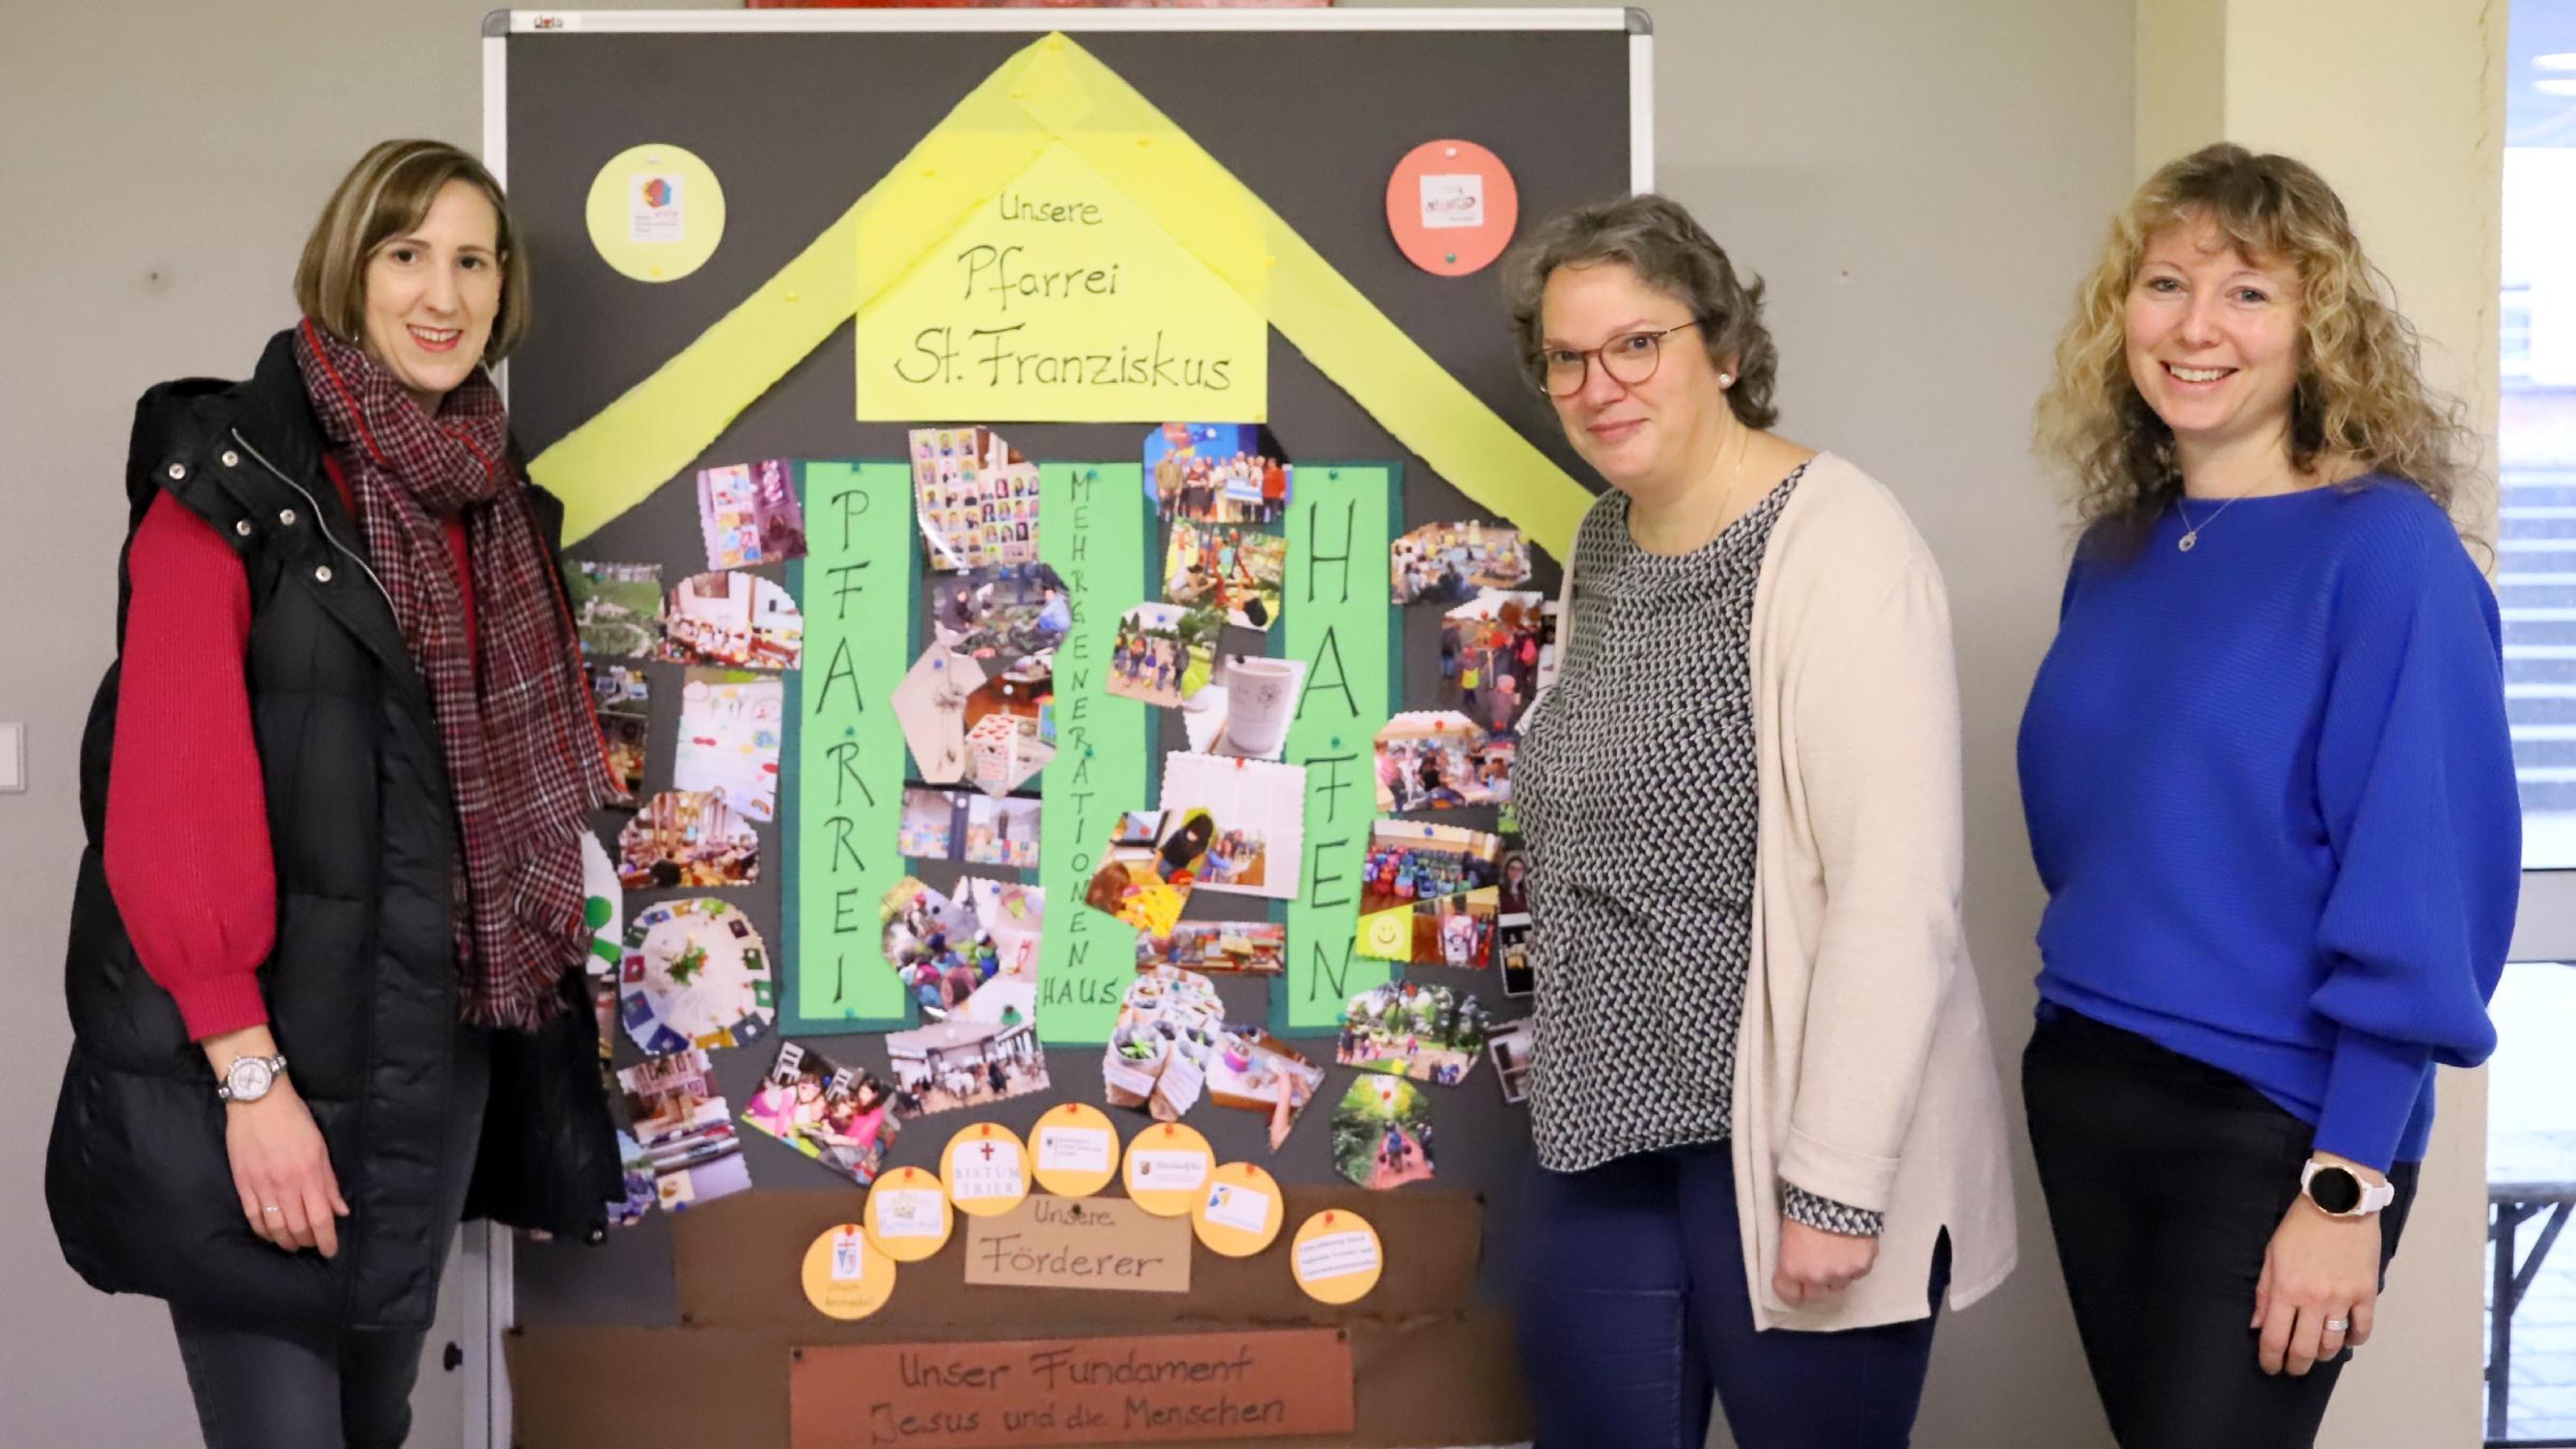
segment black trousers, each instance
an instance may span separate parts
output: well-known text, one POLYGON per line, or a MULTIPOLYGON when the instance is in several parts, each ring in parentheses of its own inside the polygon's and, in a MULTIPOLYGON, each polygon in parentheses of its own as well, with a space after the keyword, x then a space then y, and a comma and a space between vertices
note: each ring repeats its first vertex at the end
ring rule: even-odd
MULTIPOLYGON (((2257 1359, 2259 1332, 2248 1326, 2268 1244, 2295 1200, 2313 1129, 2231 1073, 2167 1050, 2141 1036, 2062 1010, 2040 1024, 2023 1056, 2023 1085, 2032 1141, 2058 1253, 2092 1376, 2122 1449, 2304 1449, 2312 1444, 2338 1378, 2354 1357, 2350 1350, 2298 1377, 2265 1375, 2257 1359)), ((2416 1192, 2418 1164, 2400 1163, 2388 1173, 2397 1195, 2381 1218, 2383 1280, 2416 1192)))

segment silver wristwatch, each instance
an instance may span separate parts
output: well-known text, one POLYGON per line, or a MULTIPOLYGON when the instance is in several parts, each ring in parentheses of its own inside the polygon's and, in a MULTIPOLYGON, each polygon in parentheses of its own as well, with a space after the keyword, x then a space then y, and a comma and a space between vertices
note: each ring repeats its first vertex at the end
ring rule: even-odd
POLYGON ((216 1086, 219 1099, 228 1102, 253 1102, 261 1099, 271 1091, 276 1081, 287 1070, 287 1058, 282 1054, 271 1056, 244 1055, 235 1059, 228 1068, 223 1081, 216 1086))

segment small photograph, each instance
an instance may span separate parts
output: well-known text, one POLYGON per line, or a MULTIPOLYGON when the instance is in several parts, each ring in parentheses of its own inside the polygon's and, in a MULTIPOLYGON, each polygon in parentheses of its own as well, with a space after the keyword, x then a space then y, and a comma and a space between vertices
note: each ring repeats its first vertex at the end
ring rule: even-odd
POLYGON ((662 618, 661 658, 669 662, 773 671, 797 669, 801 662, 802 620, 797 605, 782 586, 764 577, 737 571, 701 573, 683 581, 667 595, 662 618))
POLYGON ((1220 757, 1277 760, 1283 756, 1288 730, 1296 715, 1308 669, 1306 661, 1247 655, 1224 655, 1215 677, 1181 705, 1183 722, 1192 752, 1220 757))
POLYGON ((1039 561, 1038 510, 1038 467, 988 427, 914 429, 910 434, 916 517, 923 538, 927 568, 935 572, 961 572, 995 566, 1034 565, 1039 561))
POLYGON ((697 475, 699 511, 709 570, 721 570, 780 563, 807 555, 804 521, 793 481, 793 464, 783 459, 765 461, 700 470, 697 475))
POLYGON ((1551 640, 1553 618, 1541 593, 1488 590, 1444 615, 1441 637, 1439 706, 1485 728, 1496 739, 1517 739, 1517 723, 1536 691, 1540 662, 1551 640))
POLYGON ((620 1020, 631 1040, 647 1054, 738 1045, 767 1034, 775 1016, 775 981, 763 941, 748 917, 732 904, 707 897, 658 903, 643 910, 629 923, 619 976, 620 1020))
POLYGON ((927 1020, 963 1019, 1012 1024, 1035 1019, 1037 977, 1044 922, 1044 891, 1037 887, 976 877, 963 877, 953 893, 943 894, 908 876, 890 889, 880 904, 883 955, 927 1020))
POLYGON ((626 793, 626 799, 612 803, 611 808, 633 810, 642 804, 649 732, 649 681, 644 669, 629 665, 594 661, 584 664, 593 695, 595 712, 612 772, 626 793))
POLYGON ((1523 587, 1532 575, 1529 549, 1519 530, 1473 521, 1457 523, 1434 523, 1414 529, 1391 543, 1392 595, 1397 604, 1457 605, 1469 601, 1479 589, 1511 590, 1523 587))
POLYGON ((1325 1071, 1293 1048, 1268 1033, 1231 1028, 1219 1039, 1218 1049, 1207 1066, 1205 1088, 1209 1100, 1220 1108, 1262 1113, 1268 1117, 1268 1144, 1273 1153, 1279 1150, 1305 1109, 1322 1089, 1325 1071))
POLYGON ((1025 1018, 1010 1024, 954 1017, 919 1029, 891 1033, 885 1038, 896 1083, 892 1110, 902 1120, 953 1110, 981 1108, 1014 1096, 1050 1090, 1044 1051, 1037 1038, 1035 1021, 1025 1018))
POLYGON ((966 714, 969 696, 986 684, 986 673, 972 657, 959 656, 935 641, 919 656, 892 693, 891 703, 919 779, 934 786, 962 783, 967 773, 966 714))
POLYGON ((618 1085, 644 1168, 652 1174, 656 1198, 666 1211, 676 1212, 750 1188, 751 1181, 728 1105, 718 1090, 706 1050, 685 1049, 655 1056, 617 1073, 618 1085))
POLYGON ((1040 865, 1040 834, 1042 802, 1035 797, 976 795, 968 800, 963 857, 966 863, 1032 869, 1040 865))
POLYGON ((1498 884, 1502 841, 1487 832, 1429 823, 1380 819, 1373 828, 1361 878, 1363 916, 1409 906, 1420 900, 1459 895, 1498 884))
POLYGON ((746 672, 690 668, 685 674, 678 741, 673 764, 673 789, 708 793, 753 821, 775 820, 784 704, 784 683, 780 678, 746 672))
POLYGON ((970 797, 962 793, 910 786, 904 792, 903 805, 899 820, 899 850, 907 858, 927 860, 957 860, 960 818, 970 797))
POLYGON ((961 708, 968 782, 988 796, 1003 797, 1027 784, 1054 756, 1052 653, 1025 657, 1000 674, 991 674, 967 693, 961 708))
POLYGON ((1145 603, 1126 611, 1116 634, 1106 688, 1112 694, 1162 707, 1180 707, 1210 681, 1213 673, 1214 646, 1227 618, 1214 607, 1188 607, 1167 603, 1145 603))
POLYGON ((1526 851, 1518 846, 1518 836, 1506 836, 1500 858, 1492 955, 1501 975, 1501 988, 1505 996, 1527 998, 1535 991, 1530 944, 1532 925, 1527 892, 1529 861, 1526 851))
POLYGON ((1273 975, 1283 973, 1286 953, 1286 927, 1271 921, 1229 921, 1181 920, 1168 936, 1139 935, 1137 943, 1137 964, 1140 972, 1166 966, 1194 972, 1273 975))
POLYGON ((1162 521, 1185 520, 1203 523, 1275 523, 1283 519, 1293 495, 1293 467, 1266 428, 1256 424, 1192 423, 1166 423, 1145 436, 1143 462, 1147 500, 1162 521))
POLYGON ((923 584, 924 606, 935 640, 955 652, 988 661, 988 668, 1000 669, 1029 656, 1051 653, 1065 639, 1072 625, 1070 599, 1064 583, 1052 567, 1042 563, 985 566, 961 572, 926 574, 923 584))
POLYGON ((1128 986, 1101 1066, 1105 1099, 1109 1106, 1144 1110, 1159 1121, 1178 1121, 1199 1099, 1221 1042, 1228 1036, 1223 1004, 1211 982, 1203 975, 1167 966, 1141 972, 1128 986))
POLYGON ((1503 1100, 1511 1105, 1527 1101, 1535 1048, 1535 1024, 1533 1018, 1521 1018, 1492 1028, 1488 1038, 1488 1050, 1493 1062, 1503 1100))
POLYGON ((1497 738, 1457 711, 1409 711, 1394 715, 1375 737, 1378 809, 1389 813, 1509 803, 1509 778, 1517 740, 1497 738))
POLYGON ((1498 934, 1497 890, 1487 887, 1466 892, 1420 899, 1410 905, 1361 916, 1355 950, 1364 956, 1418 965, 1482 971, 1491 967, 1498 934))
POLYGON ((591 660, 651 658, 660 643, 663 598, 659 563, 612 563, 566 560, 564 577, 582 652, 591 660))
POLYGON ((1088 886, 1084 903, 1152 936, 1170 936, 1191 891, 1208 868, 1209 850, 1221 832, 1208 809, 1195 808, 1124 812, 1088 886))
POLYGON ((773 1065, 740 1120, 861 1186, 871 1185, 879 1173, 886 1151, 900 1131, 900 1122, 892 1116, 894 1088, 870 1073, 839 1065, 805 1045, 783 1042, 773 1065))
POLYGON ((753 884, 759 879, 759 841, 749 820, 709 792, 665 791, 652 796, 619 833, 619 880, 628 889, 705 888, 753 884))
POLYGON ((1236 527, 1200 526, 1184 521, 1174 523, 1164 562, 1164 597, 1169 602, 1217 609, 1235 625, 1266 631, 1279 619, 1282 601, 1288 544, 1284 536, 1251 532, 1236 527))
POLYGON ((1176 752, 1165 755, 1161 794, 1168 810, 1175 805, 1206 808, 1222 826, 1210 845, 1207 862, 1195 883, 1200 888, 1289 900, 1297 894, 1307 782, 1303 767, 1176 752))
POLYGON ((1363 1074, 1353 1082, 1333 1112, 1332 1153, 1335 1167, 1345 1178, 1364 1187, 1383 1191, 1435 1178, 1431 1111, 1427 1098, 1410 1081, 1377 1074, 1363 1074))
POLYGON ((1342 1065, 1443 1085, 1462 1083, 1483 1054, 1492 1025, 1486 1009, 1475 996, 1446 987, 1407 981, 1388 983, 1351 996, 1337 1043, 1337 1061, 1342 1065))
POLYGON ((632 1134, 621 1129, 615 1133, 620 1155, 623 1195, 606 1204, 609 1224, 613 1227, 630 1227, 639 1224, 659 1199, 650 1156, 632 1134))

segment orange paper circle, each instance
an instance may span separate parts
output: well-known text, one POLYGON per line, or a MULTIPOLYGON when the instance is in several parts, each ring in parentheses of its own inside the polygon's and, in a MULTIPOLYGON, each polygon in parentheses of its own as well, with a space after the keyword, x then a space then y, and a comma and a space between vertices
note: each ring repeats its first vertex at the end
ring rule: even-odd
POLYGON ((1203 1195, 1215 1168, 1212 1150, 1204 1137, 1195 1129, 1180 1123, 1157 1123, 1142 1130, 1127 1146, 1122 1167, 1127 1194, 1143 1210, 1161 1217, 1175 1217, 1190 1213, 1203 1195))
POLYGON ((1284 1199, 1275 1180, 1262 1167, 1246 1162, 1233 1162, 1219 1166, 1207 1187, 1197 1194, 1191 1210, 1193 1228, 1201 1242, 1220 1255, 1239 1258, 1255 1255, 1275 1241, 1284 1220, 1284 1199))
POLYGON ((1310 1216, 1292 1240, 1291 1271, 1300 1289, 1319 1302, 1338 1306, 1359 1300, 1376 1286, 1384 1270, 1383 1244, 1371 1224, 1353 1212, 1333 1208, 1310 1216))
POLYGON ((1077 1198, 1093 1196, 1119 1175, 1120 1145, 1115 1126, 1102 1111, 1083 1103, 1067 1102, 1049 1110, 1033 1128, 1029 1144, 1034 1178, 1041 1189, 1058 1196, 1077 1198))
POLYGON ((870 1241, 887 1257, 898 1262, 917 1262, 935 1255, 948 1240, 953 1230, 953 1214, 941 1179, 919 1167, 907 1166, 882 1174, 872 1186, 863 1214, 863 1225, 870 1241))
POLYGON ((1467 276, 1491 264, 1510 245, 1519 214, 1516 186, 1507 167, 1489 150, 1468 140, 1445 139, 1426 142, 1410 151, 1395 167, 1386 190, 1387 219, 1395 242, 1410 262, 1435 276, 1467 276))
POLYGON ((1031 1177, 1029 1156, 1019 1138, 1007 1128, 984 1121, 961 1129, 951 1140, 941 1158, 941 1179, 956 1210, 975 1216, 999 1216, 1012 1210, 1027 1196, 1031 1177))
POLYGON ((884 1305, 894 1288, 897 1274, 896 1264, 876 1249, 859 1224, 840 1224, 824 1232, 811 1245, 802 1263, 802 1282, 807 1298, 817 1310, 836 1319, 853 1320, 869 1316, 884 1305))

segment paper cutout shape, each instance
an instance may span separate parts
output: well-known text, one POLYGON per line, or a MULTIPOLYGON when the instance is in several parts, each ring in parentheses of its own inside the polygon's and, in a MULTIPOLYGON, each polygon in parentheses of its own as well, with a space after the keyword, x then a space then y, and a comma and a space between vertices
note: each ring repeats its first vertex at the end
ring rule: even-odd
POLYGON ((577 543, 698 457, 736 416, 885 290, 901 281, 975 210, 1053 144, 1063 142, 1256 308, 1327 377, 1345 389, 1405 447, 1477 504, 1517 523, 1562 558, 1591 495, 1447 372, 1230 173, 1096 57, 1060 33, 1035 39, 1004 62, 826 231, 680 353, 538 455, 530 475, 567 503, 567 538, 577 543), (863 235, 882 266, 850 265, 863 235), (1248 227, 1259 245, 1240 244, 1248 227))
POLYGON ((782 1042, 772 1067, 742 1114, 742 1121, 862 1187, 873 1182, 901 1125, 891 1112, 893 1088, 870 1073, 837 1064, 817 1051, 794 1042, 782 1042))
POLYGON ((563 573, 582 651, 591 660, 638 660, 652 657, 660 646, 663 597, 659 563, 618 563, 566 560, 563 573))
POLYGON ((1284 1214, 1284 1199, 1274 1178, 1262 1168, 1247 1162, 1231 1162, 1220 1166, 1192 1209, 1192 1225, 1200 1239, 1210 1250, 1229 1257, 1249 1257, 1267 1248, 1279 1233, 1284 1214))
POLYGON ((1030 1160, 1019 1138, 1008 1129, 987 1121, 962 1128, 951 1140, 941 1156, 940 1178, 955 1209, 971 1216, 997 1216, 1010 1212, 1027 1196, 1031 1179, 1030 1160))
POLYGON ((981 666, 934 643, 922 653, 893 692, 892 706, 920 779, 932 784, 953 784, 964 780, 967 771, 966 698, 986 682, 981 666))
POLYGON ((1436 1176, 1431 1110, 1427 1097, 1411 1082, 1400 1077, 1365 1072, 1354 1080, 1337 1106, 1332 1121, 1332 1153, 1335 1169, 1350 1181, 1373 1190, 1391 1190, 1410 1183, 1428 1181, 1436 1176))
POLYGON ((709 570, 776 564, 806 556, 807 546, 802 509, 792 480, 792 463, 775 459, 699 470, 696 481, 702 535, 709 570))
POLYGON ((1180 707, 1210 681, 1213 672, 1214 644, 1227 619, 1213 607, 1188 607, 1167 603, 1145 603, 1126 611, 1113 642, 1106 689, 1113 695, 1161 707, 1180 707))
POLYGON ((1114 1124, 1099 1110, 1078 1102, 1067 1102, 1050 1109, 1032 1129, 1030 1144, 1034 1179, 1045 1192, 1066 1198, 1088 1198, 1119 1176, 1120 1144, 1114 1124))
POLYGON ((896 1264, 871 1242, 861 1225, 845 1223, 826 1230, 810 1245, 801 1265, 802 1286, 810 1303, 826 1316, 845 1321, 865 1318, 880 1309, 893 1293, 898 1274, 896 1264))
POLYGON ((1254 424, 1167 423, 1145 435, 1143 459, 1147 500, 1162 521, 1186 520, 1204 524, 1276 524, 1294 497, 1294 468, 1267 429, 1254 424))
POLYGON ((586 962, 586 974, 593 979, 613 981, 622 962, 624 922, 623 890, 613 864, 596 836, 584 830, 580 836, 584 881, 584 920, 592 935, 586 962))
MULTIPOLYGON (((1178 410, 1265 417, 1268 331, 1260 309, 1157 226, 1154 214, 1107 180, 1072 147, 1056 142, 966 210, 960 224, 923 254, 908 229, 861 222, 854 260, 860 276, 896 278, 856 310, 857 416, 862 422, 962 416, 1063 422, 1148 421, 1178 410)), ((1263 264, 1258 230, 1247 216, 1224 230, 1234 254, 1215 263, 1236 276, 1251 275, 1263 264)), ((1241 208, 1243 199, 1220 192, 1198 198, 1205 209, 1241 208)))
POLYGON ((755 883, 759 877, 759 841, 749 822, 713 794, 667 790, 652 797, 620 831, 620 881, 628 889, 664 889, 718 887, 755 883))
POLYGON ((916 521, 922 535, 927 568, 935 573, 1033 565, 1040 558, 1039 469, 989 427, 914 429, 909 435, 916 521))
POLYGON ((638 914, 628 928, 620 978, 621 1019, 630 1038, 648 1054, 672 1052, 693 1044, 705 1048, 736 1045, 766 1034, 775 1016, 775 986, 766 947, 747 916, 731 904, 706 897, 654 904, 638 914))
POLYGON ((1164 966, 1199 972, 1273 975, 1284 971, 1286 952, 1286 926, 1277 922, 1182 920, 1167 937, 1138 936, 1135 962, 1140 973, 1164 966))
POLYGON ((1042 1192, 1032 1194, 1006 1215, 977 1218, 967 1224, 963 1280, 967 1285, 1049 1290, 1187 1293, 1191 1283, 1191 1233, 1186 1223, 1145 1212, 1137 1204, 1116 1198, 1072 1197, 1042 1192))
POLYGON ((1409 711, 1393 716, 1375 738, 1378 808, 1385 813, 1504 804, 1510 800, 1510 772, 1517 748, 1516 738, 1496 738, 1465 715, 1454 711, 1409 711))
POLYGON ((1122 1163, 1122 1179, 1130 1200, 1156 1216, 1177 1217, 1190 1213, 1202 1196, 1215 1168, 1212 1150, 1203 1135, 1186 1125, 1164 1122, 1148 1127, 1129 1144, 1122 1163))
POLYGON ((649 283, 672 282, 702 267, 721 243, 726 221, 724 191, 712 170, 693 152, 664 142, 629 148, 610 158, 596 175, 586 198, 585 217, 589 237, 602 259, 623 276, 649 283))
POLYGON ((1337 1044, 1337 1062, 1368 1071, 1391 1073, 1440 1085, 1458 1085, 1480 1060, 1492 1025, 1485 1006, 1472 995, 1446 987, 1406 981, 1385 984, 1351 996, 1337 1044))
POLYGON ((952 1231, 953 1215, 944 1186, 936 1176, 919 1167, 905 1166, 889 1170, 871 1189, 862 1214, 864 1231, 879 1251, 897 1262, 915 1262, 934 1256, 946 1243, 952 1231))
POLYGON ((1164 595, 1167 601, 1193 607, 1204 605, 1221 611, 1237 626, 1266 631, 1280 618, 1288 549, 1286 538, 1223 525, 1201 526, 1184 521, 1174 523, 1164 562, 1164 595))
MULTIPOLYGON (((1166 813, 1201 806, 1212 812, 1217 827, 1195 881, 1197 888, 1277 899, 1293 899, 1299 891, 1304 844, 1306 773, 1302 766, 1174 752, 1166 755, 1161 790, 1166 813)), ((1168 927, 1153 934, 1169 934, 1168 927)))
POLYGON ((663 636, 660 657, 667 661, 742 669, 791 670, 800 666, 803 629, 802 613, 783 587, 766 578, 738 571, 701 573, 681 582, 666 598, 662 619, 663 636))
POLYGON ((785 688, 778 678, 742 672, 691 668, 685 674, 678 745, 672 767, 675 790, 706 792, 755 822, 775 820, 785 688))
POLYGON ((666 1211, 677 1212, 751 1187, 751 1179, 725 1099, 718 1092, 706 1050, 692 1048, 654 1056, 616 1074, 631 1131, 654 1178, 656 1199, 666 1211))
POLYGON ((1488 1053, 1493 1062, 1503 1100, 1509 1105, 1527 1101, 1536 1045, 1535 1019, 1525 1017, 1492 1027, 1487 1038, 1488 1053))
POLYGON ((1479 521, 1427 524, 1409 531, 1389 546, 1394 601, 1399 604, 1457 605, 1470 601, 1482 589, 1519 589, 1529 581, 1532 563, 1521 531, 1479 521))
POLYGON ((1492 151, 1471 141, 1445 139, 1425 142, 1405 154, 1390 176, 1385 201, 1389 228, 1401 252, 1416 266, 1436 276, 1454 277, 1472 274, 1491 264, 1508 248, 1518 220, 1517 187, 1508 169, 1492 151))
POLYGON ((1357 1301, 1374 1288, 1384 1272, 1384 1248, 1379 1236, 1366 1220, 1346 1210, 1330 1209, 1310 1215, 1292 1239, 1291 1272, 1300 1289, 1319 1302, 1340 1306, 1357 1301))

